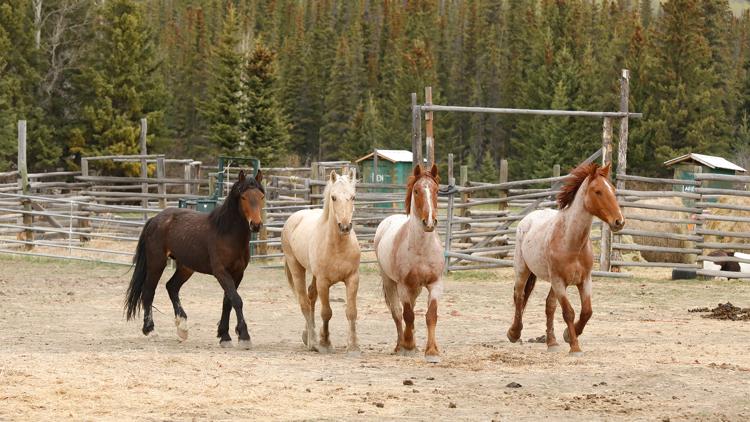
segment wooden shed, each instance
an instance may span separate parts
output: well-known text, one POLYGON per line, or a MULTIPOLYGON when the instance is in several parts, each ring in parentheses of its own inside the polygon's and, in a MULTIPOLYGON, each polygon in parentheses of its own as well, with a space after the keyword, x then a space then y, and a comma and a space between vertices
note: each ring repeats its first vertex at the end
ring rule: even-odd
POLYGON ((366 155, 356 160, 356 162, 361 169, 361 173, 364 181, 370 183, 395 184, 405 185, 409 176, 412 172, 412 152, 405 150, 394 150, 376 149, 371 153, 366 155))
MULTIPOLYGON (((689 153, 664 162, 665 166, 670 167, 674 169, 674 179, 689 180, 695 180, 695 173, 709 173, 716 174, 733 175, 746 173, 745 169, 729 161, 722 157, 693 153, 689 153)), ((724 181, 704 181, 702 186, 714 188, 734 188, 732 182, 724 181)), ((674 189, 689 192, 694 191, 695 186, 689 185, 674 185, 674 189)), ((694 202, 692 201, 682 201, 685 202, 694 202)))

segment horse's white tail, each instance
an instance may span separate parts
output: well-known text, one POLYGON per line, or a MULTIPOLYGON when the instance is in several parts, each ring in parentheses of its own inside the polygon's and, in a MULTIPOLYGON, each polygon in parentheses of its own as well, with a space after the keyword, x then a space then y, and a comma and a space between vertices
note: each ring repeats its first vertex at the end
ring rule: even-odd
POLYGON ((284 268, 288 283, 290 287, 295 294, 296 296, 296 291, 293 280, 292 275, 287 262, 285 258, 284 261, 284 268))

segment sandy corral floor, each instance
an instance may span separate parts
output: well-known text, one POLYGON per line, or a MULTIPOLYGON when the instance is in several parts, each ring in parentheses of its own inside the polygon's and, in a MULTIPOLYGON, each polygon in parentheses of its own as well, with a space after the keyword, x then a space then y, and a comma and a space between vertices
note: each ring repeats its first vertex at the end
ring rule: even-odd
MULTIPOLYGON (((439 312, 438 339, 444 358, 440 364, 426 364, 421 357, 392 356, 396 332, 381 295, 379 278, 373 266, 363 268, 359 299, 359 332, 363 355, 358 358, 347 357, 343 284, 333 288, 332 339, 339 353, 323 356, 304 350, 300 338, 303 319, 281 271, 249 267, 241 289, 254 346, 252 350, 220 349, 215 334, 222 294, 217 282, 206 276, 195 276, 181 292, 191 327, 189 341, 178 343, 165 288, 166 273, 156 296, 156 336, 145 338, 140 332, 140 321, 125 323, 121 306, 128 276, 124 267, 0 256, 0 420, 217 420, 240 419, 265 420, 607 420, 748 420, 750 416, 750 322, 714 321, 686 310, 729 301, 744 308, 750 306, 750 284, 733 281, 666 281, 663 273, 649 273, 659 279, 595 280, 594 315, 581 339, 585 355, 581 358, 569 357, 566 351, 548 354, 543 343, 510 344, 504 336, 512 315, 510 271, 461 273, 450 276, 439 312)), ((523 340, 544 334, 544 301, 548 284, 540 281, 527 309, 523 340)), ((417 343, 424 347, 424 292, 418 305, 417 343)), ((558 338, 562 338, 562 318, 558 315, 558 338)), ((577 292, 570 289, 578 310, 577 292)))

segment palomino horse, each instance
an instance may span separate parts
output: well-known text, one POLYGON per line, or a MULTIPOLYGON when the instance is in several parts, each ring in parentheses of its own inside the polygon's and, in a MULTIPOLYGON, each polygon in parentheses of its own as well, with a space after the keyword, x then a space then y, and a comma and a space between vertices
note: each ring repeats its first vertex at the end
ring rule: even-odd
POLYGON ((335 171, 331 172, 324 193, 324 209, 302 210, 296 212, 285 222, 281 236, 287 279, 291 288, 295 291, 306 325, 302 335, 302 340, 309 350, 313 350, 323 353, 333 352, 329 337, 329 322, 332 317, 332 312, 329 300, 329 288, 340 280, 346 284, 346 316, 350 325, 347 352, 352 355, 360 354, 356 330, 357 311, 356 302, 359 280, 360 248, 352 226, 355 192, 354 170, 348 175, 339 176, 335 171), (321 303, 321 316, 323 324, 320 331, 320 342, 315 340, 315 303, 319 295, 321 303), (312 273, 312 281, 310 287, 306 288, 306 270, 312 273))
POLYGON ((144 321, 142 331, 146 335, 153 331, 152 306, 155 290, 169 257, 176 260, 176 271, 166 285, 174 310, 178 337, 183 340, 187 339, 188 331, 186 314, 180 303, 179 290, 195 271, 215 276, 224 290, 224 298, 221 318, 217 328, 221 347, 232 347, 232 342, 229 333, 229 311, 234 308, 237 319, 236 332, 239 336, 239 346, 250 348, 251 342, 242 310, 242 300, 237 291, 249 259, 250 231, 257 232, 262 224, 261 213, 264 203, 264 190, 261 184, 262 174, 259 169, 255 178, 246 178, 244 172, 240 171, 238 181, 234 183, 224 203, 209 214, 186 209, 167 208, 146 222, 139 239, 134 260, 135 268, 127 292, 125 304, 127 319, 135 317, 140 307, 144 309, 144 321))
POLYGON ((552 285, 546 301, 547 330, 546 339, 548 350, 553 352, 559 348, 554 332, 554 314, 558 300, 567 326, 564 332, 564 338, 570 345, 570 355, 582 355, 578 339, 592 314, 591 299, 592 285, 591 276, 593 257, 590 235, 592 220, 595 215, 616 232, 624 227, 625 221, 617 201, 614 188, 609 179, 610 165, 601 168, 595 164, 583 164, 572 170, 570 176, 557 197, 559 210, 537 210, 525 216, 518 225, 514 258, 515 278, 514 298, 515 310, 514 320, 507 333, 509 340, 514 343, 520 338, 522 327, 522 315, 537 278, 548 280, 552 285), (578 288, 581 299, 581 312, 578 322, 574 324, 575 312, 567 297, 566 288, 572 284, 578 288))
POLYGON ((437 363, 440 359, 435 337, 438 301, 443 291, 442 276, 444 265, 443 250, 435 229, 437 225, 437 196, 439 180, 437 168, 434 164, 429 172, 423 171, 421 165, 417 165, 412 176, 408 179, 405 204, 406 214, 389 216, 378 225, 374 241, 376 253, 383 285, 384 296, 397 328, 397 344, 394 352, 406 355, 416 353, 416 347, 414 339, 414 315, 415 301, 424 286, 429 291, 426 319, 428 334, 425 357, 428 362, 437 363), (402 326, 402 320, 406 323, 405 331, 402 326))

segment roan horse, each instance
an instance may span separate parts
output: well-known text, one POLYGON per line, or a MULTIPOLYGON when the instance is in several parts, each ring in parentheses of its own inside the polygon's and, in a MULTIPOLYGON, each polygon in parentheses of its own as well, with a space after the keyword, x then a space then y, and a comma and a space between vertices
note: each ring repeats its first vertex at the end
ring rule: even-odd
POLYGON ((566 183, 557 197, 559 210, 537 210, 525 216, 518 225, 514 258, 515 278, 514 297, 515 313, 512 325, 507 332, 508 339, 514 343, 520 338, 522 329, 522 315, 537 278, 548 280, 552 285, 546 301, 546 316, 547 320, 546 341, 549 352, 560 349, 554 333, 554 314, 558 301, 562 307, 563 317, 567 326, 564 332, 564 338, 570 345, 570 355, 582 355, 578 339, 592 314, 591 300, 592 284, 591 276, 593 257, 590 233, 593 215, 608 224, 615 233, 624 227, 625 221, 617 201, 614 187, 609 180, 610 166, 600 167, 595 164, 583 164, 572 170, 566 183), (567 297, 566 288, 572 284, 578 288, 581 299, 581 312, 578 322, 574 324, 575 312, 567 297))
POLYGON ((414 338, 414 314, 415 302, 423 287, 427 288, 429 293, 426 320, 428 338, 424 356, 428 362, 437 363, 440 359, 435 336, 438 302, 443 290, 442 276, 444 265, 443 250, 435 229, 437 225, 437 196, 439 180, 437 168, 434 164, 429 172, 423 171, 421 165, 415 166, 413 174, 408 180, 405 204, 406 214, 392 215, 381 222, 377 229, 374 242, 382 280, 385 299, 390 310, 397 329, 397 344, 394 352, 404 355, 416 353, 416 346, 414 338), (401 321, 405 321, 405 331, 401 321))
POLYGON ((295 212, 285 223, 281 235, 286 274, 290 286, 296 295, 306 324, 301 338, 308 349, 323 353, 334 352, 329 337, 329 322, 332 317, 332 312, 329 300, 329 288, 340 280, 346 284, 346 316, 349 322, 349 335, 347 351, 350 355, 360 355, 356 331, 357 308, 356 302, 359 280, 360 248, 355 234, 352 228, 352 217, 354 208, 355 190, 354 170, 347 175, 339 176, 335 171, 331 172, 324 193, 324 209, 303 210, 295 212), (319 295, 321 303, 321 316, 323 324, 320 331, 320 342, 315 340, 315 303, 319 295), (308 270, 312 275, 311 285, 307 289, 305 275, 308 270))
POLYGON ((187 339, 188 331, 186 314, 180 303, 179 290, 195 271, 215 276, 224 290, 223 312, 217 329, 221 347, 232 347, 232 342, 229 333, 229 319, 231 308, 235 310, 237 321, 236 332, 239 336, 239 346, 250 348, 251 342, 242 310, 242 300, 237 291, 249 259, 249 243, 251 231, 257 232, 262 225, 261 214, 264 203, 264 189, 261 184, 262 174, 259 169, 256 178, 245 177, 244 171, 240 171, 238 181, 234 183, 224 203, 209 214, 186 209, 167 208, 146 222, 139 239, 134 260, 135 268, 127 291, 125 305, 127 320, 135 318, 141 305, 144 311, 143 333, 147 335, 154 330, 152 315, 152 305, 157 285, 169 258, 176 259, 176 271, 166 285, 174 310, 178 337, 183 340, 187 339))

